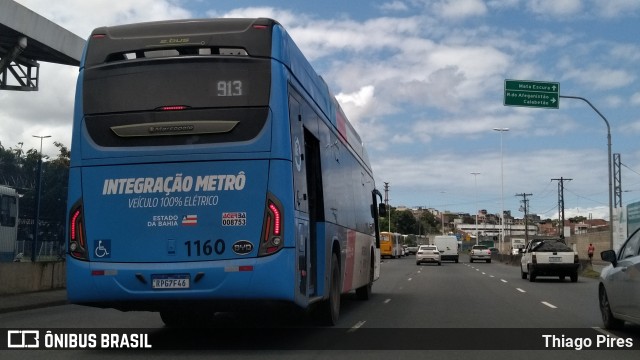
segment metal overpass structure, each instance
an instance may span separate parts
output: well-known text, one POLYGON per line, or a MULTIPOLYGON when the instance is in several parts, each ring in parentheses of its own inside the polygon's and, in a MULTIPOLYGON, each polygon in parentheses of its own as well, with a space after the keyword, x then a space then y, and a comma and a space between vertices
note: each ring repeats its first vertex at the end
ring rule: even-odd
POLYGON ((12 0, 0 0, 0 90, 29 91, 37 91, 39 84, 39 62, 46 62, 74 66, 79 66, 80 61, 85 43, 85 40, 12 0))

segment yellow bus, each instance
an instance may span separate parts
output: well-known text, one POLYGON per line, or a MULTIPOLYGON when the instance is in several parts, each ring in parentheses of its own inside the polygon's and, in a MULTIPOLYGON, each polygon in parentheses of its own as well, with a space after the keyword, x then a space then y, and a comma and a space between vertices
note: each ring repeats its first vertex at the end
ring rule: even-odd
POLYGON ((382 232, 380 234, 380 244, 381 258, 385 257, 398 258, 402 256, 403 254, 402 244, 403 240, 402 235, 398 233, 382 232))

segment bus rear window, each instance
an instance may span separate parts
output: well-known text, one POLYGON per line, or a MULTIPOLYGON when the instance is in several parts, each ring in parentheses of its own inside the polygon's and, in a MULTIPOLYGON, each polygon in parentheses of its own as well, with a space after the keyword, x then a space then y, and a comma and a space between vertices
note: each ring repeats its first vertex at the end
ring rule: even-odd
POLYGON ((190 108, 218 108, 268 106, 270 83, 270 61, 266 59, 244 58, 199 57, 174 59, 167 57, 163 57, 122 63, 115 63, 84 69, 83 98, 83 106, 84 114, 98 114, 131 112, 155 110, 165 106, 173 106, 178 105, 190 108))

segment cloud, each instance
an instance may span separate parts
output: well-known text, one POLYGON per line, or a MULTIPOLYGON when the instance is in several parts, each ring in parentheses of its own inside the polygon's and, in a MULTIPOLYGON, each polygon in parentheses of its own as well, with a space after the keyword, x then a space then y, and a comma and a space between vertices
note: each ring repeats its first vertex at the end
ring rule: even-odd
POLYGON ((31 9, 36 9, 39 14, 55 22, 81 37, 86 38, 94 28, 98 27, 138 22, 188 18, 192 17, 191 12, 183 7, 179 6, 179 2, 167 0, 143 0, 129 1, 95 0, 88 1, 82 0, 48 1, 40 0, 17 0, 17 2, 31 9))
POLYGON ((359 133, 364 132, 360 125, 360 121, 366 113, 371 112, 370 108, 373 106, 375 87, 371 85, 367 85, 352 93, 340 93, 335 96, 340 104, 349 120, 359 133))
POLYGON ((566 16, 580 13, 583 11, 582 0, 530 0, 526 1, 528 9, 534 13, 546 16, 566 16))
POLYGON ((594 1, 594 4, 597 9, 597 13, 607 18, 615 18, 622 15, 628 15, 636 13, 640 10, 640 2, 636 0, 616 0, 614 1, 594 1))
POLYGON ((406 11, 410 8, 404 2, 395 0, 397 1, 386 2, 379 6, 380 9, 384 11, 398 11, 398 12, 402 11, 406 11))
POLYGON ((462 19, 470 17, 481 16, 485 15, 487 12, 487 8, 483 0, 441 0, 432 5, 432 9, 438 16, 449 19, 462 19))

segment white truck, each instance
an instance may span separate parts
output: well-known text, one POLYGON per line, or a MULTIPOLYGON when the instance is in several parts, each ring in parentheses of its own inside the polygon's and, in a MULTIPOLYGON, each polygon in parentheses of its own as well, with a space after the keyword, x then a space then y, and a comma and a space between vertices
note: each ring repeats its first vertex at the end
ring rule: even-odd
POLYGON ((526 243, 525 239, 521 238, 513 238, 511 241, 511 254, 513 255, 517 255, 521 252, 520 251, 524 249, 526 245, 526 243))
POLYGON ((530 281, 534 282, 538 276, 558 276, 560 280, 564 280, 568 275, 573 283, 578 281, 578 274, 579 262, 577 253, 575 252, 560 239, 537 239, 529 242, 524 250, 521 260, 521 278, 526 280, 528 275, 530 281))
POLYGON ((458 241, 456 236, 448 235, 441 235, 434 237, 433 245, 436 245, 440 252, 441 256, 441 261, 451 260, 458 264, 459 260, 459 250, 458 241))

